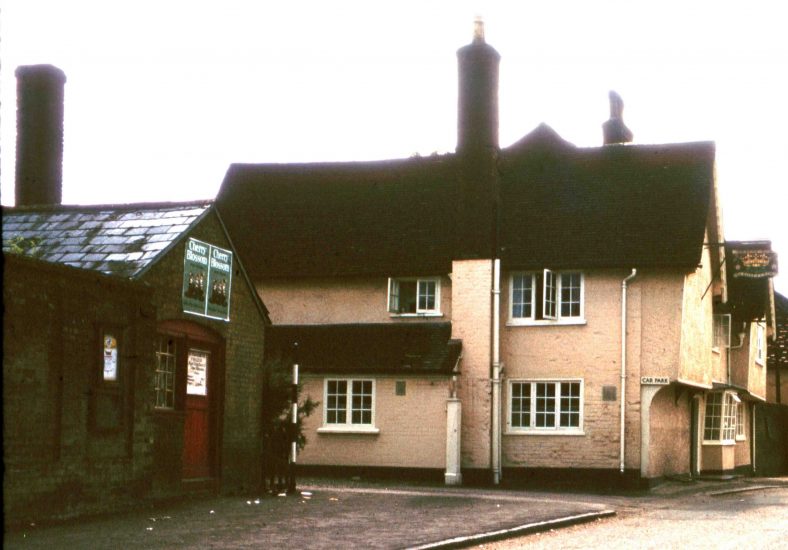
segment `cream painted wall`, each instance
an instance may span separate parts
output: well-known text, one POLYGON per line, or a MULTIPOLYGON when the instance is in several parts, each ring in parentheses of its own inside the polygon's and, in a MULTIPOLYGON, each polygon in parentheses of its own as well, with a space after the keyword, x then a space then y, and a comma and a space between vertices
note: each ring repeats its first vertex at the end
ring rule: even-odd
POLYGON ((462 339, 462 358, 460 364, 461 376, 457 394, 462 403, 462 432, 461 451, 463 468, 490 468, 491 383, 491 315, 492 293, 492 260, 466 260, 452 262, 452 338, 462 339))
MULTIPOLYGON (((571 325, 507 326, 510 316, 510 274, 505 272, 503 277, 501 346, 506 382, 504 389, 504 431, 503 443, 504 467, 540 467, 617 468, 619 453, 619 401, 602 401, 602 386, 615 386, 617 398, 620 394, 620 333, 621 281, 628 273, 623 270, 586 272, 584 280, 584 298, 585 324, 571 325), (506 433, 509 423, 508 410, 510 381, 520 379, 583 379, 583 435, 543 435, 506 433)), ((630 404, 627 439, 632 441, 628 463, 640 465, 634 460, 640 451, 634 446, 639 437, 638 379, 639 345, 631 345, 628 358, 636 366, 628 372, 627 400, 630 404)), ((631 315, 629 329, 639 334, 640 315, 631 315)), ((639 311, 637 291, 629 295, 631 311, 639 311)))
POLYGON ((440 277, 441 310, 442 316, 416 316, 412 317, 392 316, 388 311, 388 278, 384 277, 271 279, 257 283, 257 290, 268 309, 273 324, 326 324, 398 322, 434 320, 450 320, 452 315, 451 298, 452 294, 451 280, 448 276, 440 277))
POLYGON ((379 434, 322 434, 317 431, 323 424, 324 404, 324 376, 306 375, 303 380, 302 394, 320 402, 313 414, 304 420, 304 432, 308 442, 299 456, 299 463, 317 465, 399 467, 444 469, 445 465, 446 449, 446 404, 449 394, 449 382, 447 378, 375 377, 375 388, 374 423, 379 430, 379 434), (395 394, 396 380, 404 380, 406 384, 406 394, 400 397, 395 394))
POLYGON ((708 248, 704 246, 700 267, 693 273, 686 275, 683 294, 681 326, 679 378, 693 383, 710 386, 713 381, 725 382, 726 378, 726 365, 722 357, 720 361, 713 360, 711 350, 713 343, 713 323, 712 319, 713 289, 709 286, 712 280, 712 267, 708 248))
POLYGON ((691 415, 691 394, 680 386, 672 385, 661 389, 654 398, 651 404, 650 419, 649 464, 647 477, 651 478, 689 472, 690 467, 691 439, 690 435, 691 415))

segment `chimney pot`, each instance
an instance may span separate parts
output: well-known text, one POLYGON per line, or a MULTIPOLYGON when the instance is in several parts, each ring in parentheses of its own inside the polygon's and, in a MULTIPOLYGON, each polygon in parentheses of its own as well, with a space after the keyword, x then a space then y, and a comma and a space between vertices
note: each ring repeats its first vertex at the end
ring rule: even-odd
POLYGON ((603 142, 605 145, 631 142, 633 138, 633 134, 629 128, 624 124, 623 117, 623 100, 619 94, 612 90, 609 92, 610 108, 610 119, 603 124, 603 142))

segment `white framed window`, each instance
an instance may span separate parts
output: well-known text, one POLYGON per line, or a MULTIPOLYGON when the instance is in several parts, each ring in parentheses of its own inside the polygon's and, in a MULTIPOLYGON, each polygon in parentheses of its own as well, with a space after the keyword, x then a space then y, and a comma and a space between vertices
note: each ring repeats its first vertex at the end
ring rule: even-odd
POLYGON ((582 272, 574 271, 554 271, 545 268, 542 272, 529 272, 513 273, 510 278, 510 324, 537 324, 564 323, 568 324, 584 322, 584 276, 582 272))
POLYGON ((427 278, 390 278, 388 288, 388 312, 397 315, 440 315, 440 279, 436 277, 427 278))
POLYGON ((717 350, 730 347, 731 343, 731 314, 713 314, 713 348, 717 350))
POLYGON ((374 426, 375 410, 375 380, 369 379, 336 378, 338 379, 325 379, 324 386, 323 426, 318 432, 337 431, 358 431, 377 432, 374 426))
POLYGON ((730 444, 734 443, 736 433, 737 409, 740 400, 736 394, 732 392, 713 392, 706 395, 706 402, 704 424, 704 443, 713 443, 730 444))
POLYGON ((741 441, 746 439, 746 434, 744 420, 745 413, 744 412, 745 405, 742 401, 736 404, 736 440, 741 441))
POLYGON ((158 342, 156 354, 155 386, 155 407, 159 409, 167 409, 171 410, 175 408, 175 387, 176 365, 177 352, 175 339, 161 334, 158 338, 158 342))
POLYGON ((758 364, 763 365, 765 364, 766 356, 766 334, 765 325, 759 321, 756 325, 756 345, 755 360, 758 364))
POLYGON ((509 382, 509 393, 507 427, 509 433, 582 434, 583 418, 583 380, 513 380, 509 382))

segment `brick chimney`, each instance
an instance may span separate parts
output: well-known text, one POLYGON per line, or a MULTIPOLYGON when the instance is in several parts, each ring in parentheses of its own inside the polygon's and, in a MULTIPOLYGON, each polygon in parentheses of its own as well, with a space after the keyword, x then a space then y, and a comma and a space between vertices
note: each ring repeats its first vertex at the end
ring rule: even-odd
POLYGON ((15 185, 15 206, 23 206, 47 204, 60 204, 62 200, 63 124, 64 116, 64 88, 66 77, 63 71, 51 65, 19 66, 16 71, 17 83, 17 131, 15 185))
POLYGON ((623 101, 619 94, 612 90, 609 92, 610 108, 610 119, 603 124, 603 142, 605 145, 631 142, 633 139, 633 134, 629 128, 627 128, 623 121, 623 101))
POLYGON ((474 26, 474 36, 471 44, 461 48, 457 51, 459 80, 458 99, 458 134, 457 151, 473 148, 499 148, 498 133, 499 124, 498 105, 498 90, 500 54, 485 42, 483 21, 476 19, 474 26))
POLYGON ((474 35, 472 43, 458 50, 458 132, 457 155, 459 159, 457 217, 455 253, 455 259, 496 258, 499 202, 499 187, 497 161, 499 152, 498 83, 500 54, 485 42, 483 21, 476 19, 474 26, 474 35))

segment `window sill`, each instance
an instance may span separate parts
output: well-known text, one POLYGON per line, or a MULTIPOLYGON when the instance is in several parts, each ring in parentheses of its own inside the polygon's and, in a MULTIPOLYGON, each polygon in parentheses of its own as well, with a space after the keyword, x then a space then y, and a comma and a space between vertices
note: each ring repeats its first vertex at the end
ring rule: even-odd
POLYGON ((735 441, 734 440, 712 441, 707 441, 705 440, 701 443, 705 446, 731 446, 735 445, 735 441))
POLYGON ((427 312, 423 313, 390 313, 390 318, 413 318, 436 317, 443 317, 444 315, 440 312, 427 312))
POLYGON ((586 434, 583 430, 571 429, 558 430, 552 429, 546 429, 542 430, 537 428, 532 429, 522 430, 507 429, 504 433, 504 435, 522 436, 585 436, 586 434))
POLYGON ((746 436, 739 436, 737 435, 735 439, 737 443, 738 442, 746 441, 746 436))
POLYGON ((765 366, 765 361, 757 359, 754 360, 755 364, 762 367, 765 366))
POLYGON ((714 353, 719 355, 721 352, 719 347, 712 347, 711 351, 714 353))
POLYGON ((379 429, 371 426, 367 427, 357 426, 324 426, 317 429, 317 434, 353 434, 372 435, 376 435, 380 433, 379 429))
POLYGON ((586 325, 586 321, 585 318, 561 318, 563 319, 551 320, 516 319, 511 319, 507 321, 506 326, 561 326, 582 325, 586 325))

